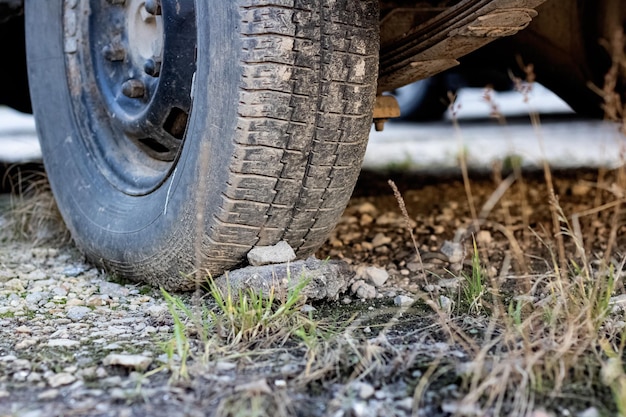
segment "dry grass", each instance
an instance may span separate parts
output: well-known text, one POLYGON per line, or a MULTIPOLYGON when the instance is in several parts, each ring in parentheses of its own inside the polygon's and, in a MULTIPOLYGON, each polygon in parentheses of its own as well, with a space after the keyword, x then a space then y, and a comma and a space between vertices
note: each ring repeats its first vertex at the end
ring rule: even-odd
POLYGON ((19 239, 32 242, 36 245, 47 243, 64 244, 70 242, 70 236, 59 212, 48 182, 45 172, 38 170, 23 169, 18 166, 13 169, 9 169, 2 182, 9 184, 12 190, 9 206, 5 216, 6 225, 3 229, 3 239, 19 239))
MULTIPOLYGON (((610 177, 601 169, 595 188, 610 191, 596 194, 594 206, 575 213, 565 213, 559 202, 550 168, 545 162, 543 168, 547 192, 545 196, 552 218, 552 230, 532 230, 525 219, 525 227, 544 248, 545 273, 537 274, 508 275, 503 269, 500 276, 487 283, 484 314, 475 308, 478 289, 475 280, 465 277, 464 291, 470 308, 461 312, 451 313, 442 309, 432 295, 422 294, 426 302, 437 314, 440 326, 450 335, 450 343, 462 346, 472 359, 463 366, 464 396, 458 405, 458 410, 473 410, 470 414, 521 416, 536 415, 538 397, 555 399, 574 394, 594 395, 607 387, 611 390, 616 409, 620 415, 626 415, 626 372, 623 364, 626 326, 623 320, 624 308, 618 302, 624 295, 623 274, 626 256, 616 244, 617 232, 624 227, 624 205, 626 201, 626 168, 620 168, 610 177), (610 235, 602 251, 591 251, 600 218, 610 218, 610 235), (469 316, 477 319, 483 324, 478 338, 465 326, 450 326, 454 322, 467 322, 469 316), (469 296, 467 288, 473 285, 474 289, 469 296), (506 285, 506 281, 519 283, 506 285)), ((617 73, 626 69, 623 36, 619 33, 613 43, 614 64, 606 79, 604 88, 597 90, 604 96, 607 119, 626 125, 624 106, 615 90, 617 73)), ((532 270, 518 248, 527 247, 529 243, 517 241, 525 235, 502 225, 499 230, 509 239, 511 252, 516 252, 517 270, 526 272, 532 270)), ((488 210, 477 216, 468 175, 461 157, 461 167, 473 219, 470 228, 475 234, 487 220, 488 210)), ((530 118, 538 139, 543 147, 539 116, 531 111, 530 118)), ((526 102, 532 84, 515 81, 526 102)), ((520 170, 515 170, 513 176, 523 194, 527 192, 520 170)), ((481 266, 474 257, 472 265, 472 275, 480 274, 481 266)), ((486 99, 497 115, 497 107, 487 92, 486 99)), ((534 81, 532 66, 526 66, 527 78, 534 81)), ((490 200, 499 201, 503 193, 496 190, 490 200)), ((496 116, 500 122, 504 123, 502 116, 496 116)), ((461 130, 455 120, 459 136, 461 130)), ((495 206, 488 201, 485 206, 495 206)))

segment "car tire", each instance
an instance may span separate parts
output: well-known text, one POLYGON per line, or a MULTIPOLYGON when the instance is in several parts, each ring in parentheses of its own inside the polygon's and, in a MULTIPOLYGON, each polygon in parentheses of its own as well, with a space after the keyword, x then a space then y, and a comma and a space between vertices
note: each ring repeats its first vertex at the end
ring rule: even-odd
POLYGON ((92 261, 114 275, 174 290, 193 290, 206 275, 215 276, 244 263, 246 253, 255 246, 287 240, 301 258, 312 254, 325 240, 345 208, 357 178, 367 142, 375 96, 378 59, 378 1, 339 0, 216 0, 181 2, 165 0, 52 0, 25 2, 28 66, 31 95, 45 166, 58 206, 76 243, 92 261))

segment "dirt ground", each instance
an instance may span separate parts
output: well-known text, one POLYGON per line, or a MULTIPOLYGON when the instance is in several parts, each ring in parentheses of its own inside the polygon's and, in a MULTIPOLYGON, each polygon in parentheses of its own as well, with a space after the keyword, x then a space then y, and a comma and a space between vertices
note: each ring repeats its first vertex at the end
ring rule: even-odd
MULTIPOLYGON (((548 376, 543 387, 534 382, 522 401, 504 378, 504 386, 481 386, 467 370, 477 363, 477 353, 490 358, 482 364, 492 370, 518 340, 480 350, 493 334, 504 334, 503 327, 490 322, 494 287, 512 306, 522 293, 541 303, 546 279, 562 260, 554 254, 562 250, 567 258, 578 262, 582 252, 588 255, 590 266, 606 261, 616 267, 619 281, 626 242, 626 216, 621 205, 601 206, 624 199, 618 172, 582 170, 551 173, 559 206, 574 231, 581 227, 584 251, 566 238, 561 246, 554 232, 554 202, 542 171, 525 172, 521 177, 499 167, 488 173, 472 173, 468 189, 459 172, 443 176, 418 175, 404 172, 363 172, 352 199, 336 230, 316 256, 347 262, 356 275, 339 300, 305 303, 302 311, 327 335, 312 342, 303 334, 260 337, 237 345, 230 341, 213 345, 201 342, 197 329, 186 334, 191 347, 186 378, 179 378, 184 360, 166 357, 168 341, 174 340, 176 327, 161 293, 154 289, 122 281, 108 287, 106 276, 87 265, 71 245, 52 243, 33 244, 23 239, 4 237, 0 267, 0 416, 99 415, 103 416, 242 415, 307 416, 447 416, 457 415, 608 416, 618 413, 610 383, 602 386, 599 367, 567 368, 557 387, 548 376), (466 283, 476 270, 473 260, 479 259, 485 293, 476 298, 468 295, 466 283), (149 358, 147 366, 111 362, 111 352, 149 358), (376 285, 364 278, 364 268, 370 266, 386 271, 388 278, 376 285), (392 178, 405 202, 409 219, 405 218, 388 180, 392 178), (48 299, 13 313, 34 294, 48 299), (69 316, 86 305, 85 315, 69 316), (405 305, 398 296, 411 298, 405 305), (107 333, 115 325, 122 330, 107 333)), ((200 294, 181 294, 182 301, 194 306, 200 294)), ((622 294, 623 285, 619 282, 610 296, 622 294)), ((601 356, 599 345, 589 349, 601 356)), ((203 298, 209 309, 215 305, 203 298)))

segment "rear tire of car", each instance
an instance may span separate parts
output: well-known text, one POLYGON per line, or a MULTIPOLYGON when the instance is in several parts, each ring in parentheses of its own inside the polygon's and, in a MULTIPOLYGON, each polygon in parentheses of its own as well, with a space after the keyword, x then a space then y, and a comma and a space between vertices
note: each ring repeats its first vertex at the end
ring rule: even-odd
POLYGON ((113 274, 175 290, 190 290, 199 283, 189 275, 195 271, 215 276, 242 263, 251 247, 287 240, 301 258, 308 256, 322 244, 344 210, 359 173, 369 131, 376 88, 378 57, 378 1, 326 0, 245 0, 196 2, 194 10, 179 10, 172 1, 145 1, 53 0, 42 2, 26 2, 27 47, 31 95, 47 173, 60 210, 76 242, 89 259, 113 274), (143 68, 137 62, 159 48, 143 40, 162 30, 162 54, 146 61, 143 68), (152 24, 146 29, 134 16, 152 24), (101 31, 110 21, 111 33, 101 31), (137 45, 128 40, 137 35, 137 45))

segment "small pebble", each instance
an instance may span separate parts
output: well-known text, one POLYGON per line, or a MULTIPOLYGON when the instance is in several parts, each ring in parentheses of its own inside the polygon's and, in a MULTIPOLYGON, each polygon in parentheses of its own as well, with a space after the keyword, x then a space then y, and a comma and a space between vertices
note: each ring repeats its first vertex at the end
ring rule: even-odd
POLYGON ((374 267, 370 266, 371 267, 366 267, 363 271, 363 278, 373 284, 374 286, 379 287, 383 286, 389 277, 389 275, 387 271, 381 268, 374 267))
POLYGON ((415 301, 414 298, 407 296, 403 295, 399 295, 394 298, 394 303, 395 305, 403 307, 412 305, 415 301))
POLYGON ((61 372, 63 373, 54 374, 48 378, 48 384, 53 388, 55 388, 73 383, 77 379, 74 375, 67 373, 61 372))

